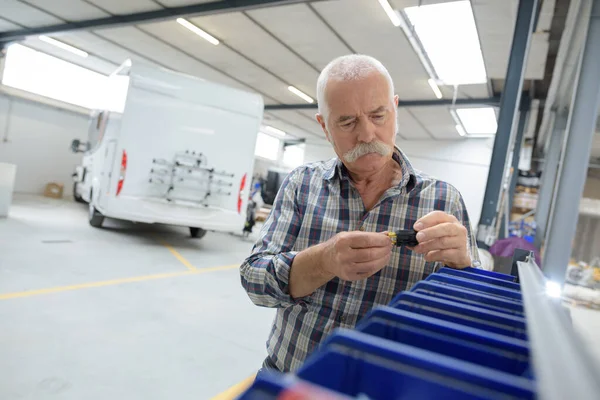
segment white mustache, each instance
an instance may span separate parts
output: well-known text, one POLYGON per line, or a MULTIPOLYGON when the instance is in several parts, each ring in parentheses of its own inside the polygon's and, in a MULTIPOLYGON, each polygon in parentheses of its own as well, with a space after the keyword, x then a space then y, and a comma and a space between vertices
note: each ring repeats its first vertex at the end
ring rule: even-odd
POLYGON ((343 157, 346 162, 352 163, 362 156, 372 153, 376 153, 385 156, 389 155, 392 151, 391 147, 379 141, 367 143, 360 143, 351 150, 345 153, 343 157))

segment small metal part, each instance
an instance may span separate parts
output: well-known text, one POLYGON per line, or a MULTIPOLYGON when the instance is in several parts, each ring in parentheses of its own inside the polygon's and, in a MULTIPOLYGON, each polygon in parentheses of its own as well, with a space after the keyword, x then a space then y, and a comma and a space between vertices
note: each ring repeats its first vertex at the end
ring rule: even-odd
POLYGON ((418 245, 419 243, 416 238, 417 231, 411 230, 400 230, 393 232, 388 232, 387 235, 391 239, 393 244, 397 246, 405 246, 414 247, 418 245))

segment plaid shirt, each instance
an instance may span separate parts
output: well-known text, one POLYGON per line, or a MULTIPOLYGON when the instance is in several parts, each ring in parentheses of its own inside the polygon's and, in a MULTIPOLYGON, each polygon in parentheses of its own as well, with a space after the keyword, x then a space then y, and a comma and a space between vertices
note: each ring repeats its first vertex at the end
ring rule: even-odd
POLYGON ((338 327, 353 327, 374 306, 389 303, 398 292, 406 290, 441 267, 441 263, 426 262, 423 255, 416 254, 405 247, 394 247, 389 265, 368 279, 350 282, 335 278, 307 297, 295 299, 289 295, 289 275, 295 255, 302 250, 327 240, 339 232, 358 230, 377 232, 388 230, 410 229, 419 218, 434 210, 439 210, 452 214, 467 227, 472 264, 477 267, 479 262, 476 244, 461 195, 453 186, 415 171, 404 154, 396 147, 393 158, 401 165, 402 177, 400 184, 387 190, 372 210, 366 211, 359 193, 353 186, 346 169, 338 159, 304 165, 291 172, 282 183, 271 212, 250 255, 240 267, 242 284, 253 302, 258 306, 278 308, 267 346, 269 357, 282 372, 295 371, 326 336, 338 327))

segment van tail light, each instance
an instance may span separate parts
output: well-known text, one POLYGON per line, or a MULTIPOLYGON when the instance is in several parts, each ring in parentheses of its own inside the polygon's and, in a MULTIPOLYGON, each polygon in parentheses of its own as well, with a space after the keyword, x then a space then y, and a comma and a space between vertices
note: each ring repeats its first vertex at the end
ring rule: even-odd
POLYGON ((237 210, 239 214, 241 214, 242 204, 243 204, 242 193, 244 189, 246 184, 247 174, 244 174, 241 180, 239 189, 238 196, 237 210))
POLYGON ((121 166, 120 170, 119 179, 117 185, 116 195, 118 196, 122 190, 124 182, 126 172, 127 164, 127 154, 125 150, 122 151, 121 166))

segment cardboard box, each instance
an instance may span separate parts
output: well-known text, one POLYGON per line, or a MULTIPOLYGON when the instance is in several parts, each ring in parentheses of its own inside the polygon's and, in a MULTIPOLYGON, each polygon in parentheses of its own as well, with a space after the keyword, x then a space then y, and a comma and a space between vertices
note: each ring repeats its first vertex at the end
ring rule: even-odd
POLYGON ((64 190, 64 185, 59 183, 52 182, 47 184, 45 188, 44 195, 46 197, 58 199, 62 199, 64 190))

